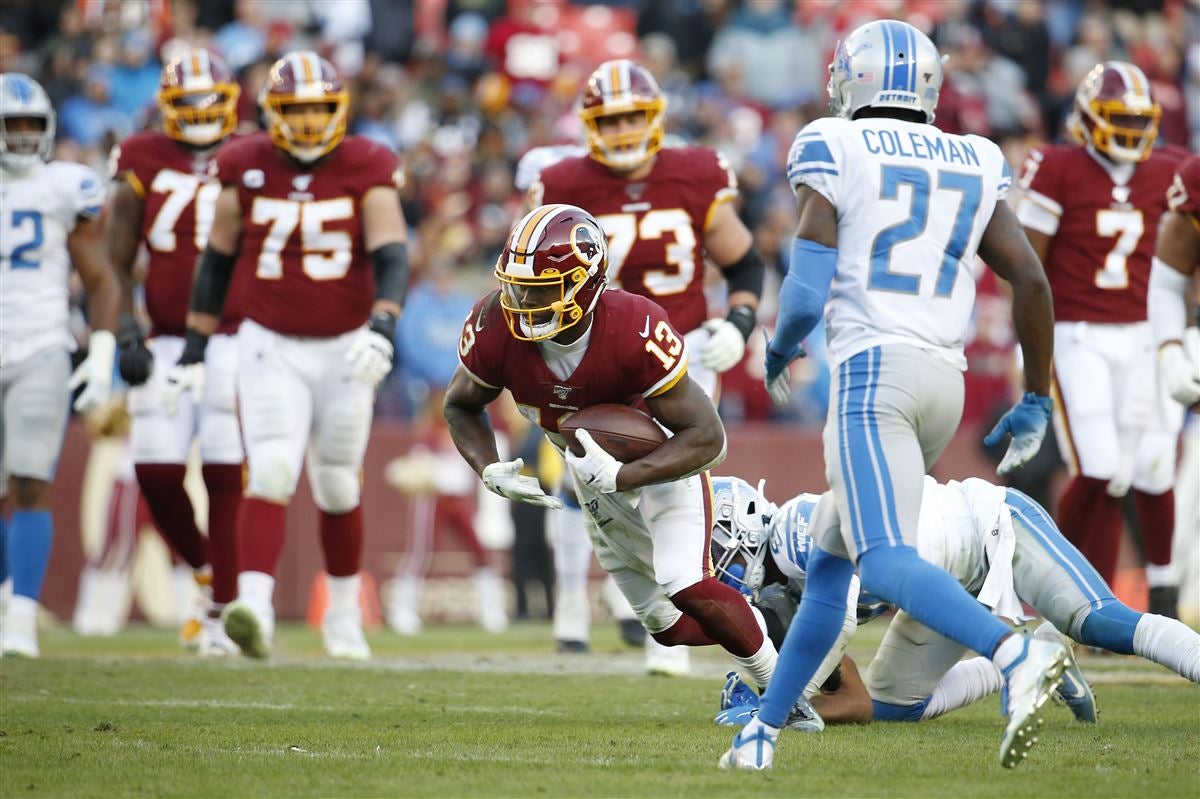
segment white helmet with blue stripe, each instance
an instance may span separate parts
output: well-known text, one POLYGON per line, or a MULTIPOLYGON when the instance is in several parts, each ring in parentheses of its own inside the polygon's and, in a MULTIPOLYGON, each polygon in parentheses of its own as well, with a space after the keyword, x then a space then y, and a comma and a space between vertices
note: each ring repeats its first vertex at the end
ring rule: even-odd
POLYGON ((838 43, 830 69, 828 89, 832 114, 850 120, 863 108, 892 108, 916 111, 923 114, 927 123, 933 122, 944 73, 942 58, 929 38, 915 27, 903 22, 892 20, 879 20, 862 25, 838 43))
POLYGON ((762 584, 765 572, 764 563, 767 552, 767 526, 776 507, 761 494, 761 486, 757 490, 744 480, 734 477, 714 477, 711 482, 714 498, 713 509, 712 550, 714 570, 718 579, 748 595, 755 595, 762 584))
POLYGON ((50 159, 53 152, 56 124, 56 116, 48 95, 37 81, 22 73, 2 73, 0 77, 0 165, 14 172, 23 172, 50 159), (8 121, 13 118, 30 118, 42 120, 41 131, 10 131, 8 121))

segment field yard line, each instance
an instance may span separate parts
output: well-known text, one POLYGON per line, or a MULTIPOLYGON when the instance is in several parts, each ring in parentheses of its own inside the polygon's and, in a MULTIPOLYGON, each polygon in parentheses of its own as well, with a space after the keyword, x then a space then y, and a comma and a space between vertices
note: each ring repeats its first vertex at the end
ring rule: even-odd
MULTIPOLYGON (((577 758, 565 757, 560 754, 540 757, 528 752, 515 755, 496 753, 492 754, 426 750, 426 751, 408 750, 403 756, 418 759, 441 760, 464 762, 515 763, 552 766, 571 765, 598 766, 610 766, 617 762, 616 757, 604 756, 577 758)), ((621 762, 629 764, 640 762, 639 757, 623 757, 621 762)))
POLYGON ((147 699, 143 700, 131 700, 116 698, 109 700, 68 697, 57 697, 53 695, 36 695, 14 696, 5 696, 6 701, 31 702, 58 702, 70 704, 154 707, 271 710, 299 710, 310 711, 315 710, 330 711, 346 709, 325 705, 297 705, 289 703, 248 702, 232 700, 147 699))

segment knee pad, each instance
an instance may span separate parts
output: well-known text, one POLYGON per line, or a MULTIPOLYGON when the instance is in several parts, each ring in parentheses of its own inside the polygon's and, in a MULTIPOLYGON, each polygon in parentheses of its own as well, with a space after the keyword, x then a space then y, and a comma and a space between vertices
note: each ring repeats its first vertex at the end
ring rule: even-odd
POLYGON ((1140 444, 1132 482, 1133 489, 1149 494, 1162 494, 1174 485, 1176 474, 1176 438, 1162 433, 1150 432, 1144 434, 1140 444))
POLYGON ((359 505, 361 493, 357 471, 345 466, 321 466, 312 471, 311 481, 315 502, 320 509, 330 514, 342 514, 350 511, 359 505))
POLYGON ((201 460, 205 463, 223 463, 236 464, 244 461, 244 451, 242 447, 240 428, 236 412, 205 407, 201 412, 198 435, 201 460))
POLYGON ((1086 645, 1100 647, 1119 654, 1134 654, 1133 646, 1135 630, 1143 614, 1134 611, 1117 600, 1113 599, 1108 601, 1099 608, 1092 610, 1084 619, 1080 627, 1079 640, 1086 645))
POLYGON ((274 503, 287 504, 294 493, 298 476, 294 473, 284 458, 270 457, 251 463, 247 490, 249 494, 274 503))

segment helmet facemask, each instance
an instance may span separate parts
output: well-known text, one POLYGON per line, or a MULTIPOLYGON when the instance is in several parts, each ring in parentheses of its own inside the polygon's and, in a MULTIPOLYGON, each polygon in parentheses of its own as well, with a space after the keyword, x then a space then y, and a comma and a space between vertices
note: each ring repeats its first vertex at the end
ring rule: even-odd
POLYGON ((608 167, 620 172, 634 171, 645 163, 661 149, 665 133, 665 101, 662 97, 644 98, 634 98, 625 108, 614 108, 610 105, 582 109, 580 113, 584 124, 591 157, 608 167), (644 113, 645 125, 632 130, 603 132, 602 126, 601 120, 639 112, 644 113))
POLYGON ((19 173, 26 172, 49 160, 53 153, 55 129, 54 112, 40 113, 22 110, 21 112, 5 116, 0 115, 0 162, 11 171, 19 173), (28 120, 40 124, 40 128, 35 125, 33 130, 14 129, 30 127, 23 122, 15 124, 17 120, 28 120))
POLYGON ((1135 110, 1124 102, 1093 100, 1077 108, 1078 133, 1098 151, 1117 162, 1140 163, 1149 157, 1158 134, 1161 109, 1157 103, 1152 103, 1140 110, 1135 110))
POLYGON ((349 109, 349 97, 346 91, 340 90, 315 98, 308 98, 298 95, 284 95, 266 92, 262 100, 262 107, 268 122, 272 141, 301 162, 310 163, 333 151, 345 136, 349 109))
POLYGON ((765 564, 769 537, 768 522, 774 510, 773 505, 747 483, 737 478, 718 478, 713 481, 714 497, 714 520, 711 550, 714 574, 722 581, 749 596, 756 596, 765 579, 765 564))
POLYGON ((237 84, 217 83, 210 89, 188 91, 180 88, 167 88, 160 90, 157 100, 163 122, 163 131, 172 138, 196 147, 208 147, 220 141, 232 133, 237 123, 236 105, 241 90, 237 84))

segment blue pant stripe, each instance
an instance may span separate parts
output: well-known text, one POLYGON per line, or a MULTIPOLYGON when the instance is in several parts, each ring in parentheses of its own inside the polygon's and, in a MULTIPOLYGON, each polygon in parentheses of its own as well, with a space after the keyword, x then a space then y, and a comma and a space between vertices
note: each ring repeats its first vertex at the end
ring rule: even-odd
POLYGON ((1064 568, 1094 607, 1098 607, 1113 596, 1111 590, 1088 561, 1083 556, 1061 533, 1043 509, 1022 493, 1011 488, 1006 491, 1006 503, 1037 539, 1047 553, 1064 568))
POLYGON ((847 428, 847 414, 848 400, 851 388, 850 359, 841 364, 839 369, 838 424, 839 447, 842 476, 846 491, 849 510, 851 531, 854 536, 857 549, 861 552, 866 544, 860 537, 861 523, 858 506, 858 493, 854 475, 850 467, 851 459, 850 455, 849 432, 847 428))
POLYGON ((897 516, 893 485, 879 434, 875 406, 882 355, 882 349, 877 347, 870 350, 869 362, 873 362, 869 378, 869 397, 867 403, 867 421, 870 440, 869 445, 873 447, 872 460, 876 475, 876 481, 885 502, 882 508, 884 525, 883 529, 890 545, 897 546, 903 543, 897 516))

